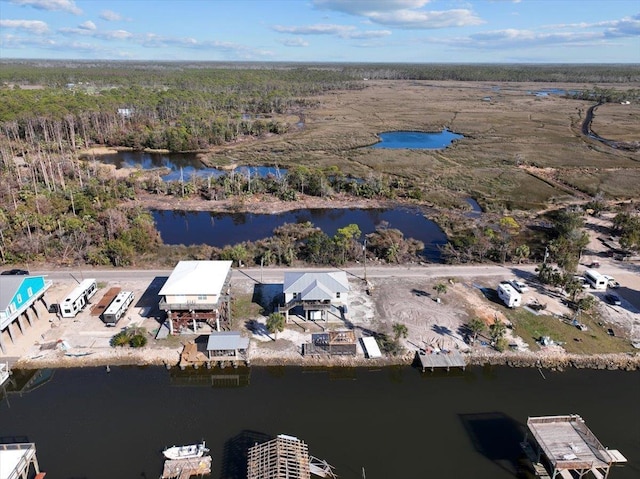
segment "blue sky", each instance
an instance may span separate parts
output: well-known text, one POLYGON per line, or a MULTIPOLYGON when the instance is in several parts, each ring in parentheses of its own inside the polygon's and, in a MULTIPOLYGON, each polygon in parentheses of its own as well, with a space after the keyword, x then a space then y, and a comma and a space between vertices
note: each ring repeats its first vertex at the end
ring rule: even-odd
POLYGON ((219 0, 0 0, 0 58, 228 61, 376 62, 580 63, 640 63, 640 0, 219 0))

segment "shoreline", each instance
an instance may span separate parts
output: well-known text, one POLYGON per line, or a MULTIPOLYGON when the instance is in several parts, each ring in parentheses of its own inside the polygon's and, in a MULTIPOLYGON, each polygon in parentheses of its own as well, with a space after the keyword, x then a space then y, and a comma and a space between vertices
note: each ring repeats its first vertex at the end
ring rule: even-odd
MULTIPOLYGON (((502 353, 481 351, 465 354, 466 366, 505 366, 517 368, 535 368, 560 371, 568 368, 585 369, 636 371, 640 369, 640 353, 616 353, 581 355, 558 352, 541 353, 521 352, 510 352, 502 353)), ((21 358, 13 364, 12 369, 38 369, 47 368, 54 369, 120 366, 142 367, 147 366, 162 366, 168 369, 179 367, 180 353, 179 349, 138 350, 125 349, 115 350, 115 354, 90 353, 82 356, 68 356, 58 352, 47 357, 21 358)), ((413 366, 415 358, 415 351, 408 351, 401 355, 374 359, 358 357, 277 357, 250 357, 250 365, 261 367, 279 366, 292 367, 361 368, 400 366, 413 366)))

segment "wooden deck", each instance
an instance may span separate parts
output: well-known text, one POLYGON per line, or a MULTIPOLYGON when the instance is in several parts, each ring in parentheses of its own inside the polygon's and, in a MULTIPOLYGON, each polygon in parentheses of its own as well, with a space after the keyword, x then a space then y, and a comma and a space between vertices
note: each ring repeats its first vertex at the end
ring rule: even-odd
POLYGON ((437 368, 445 368, 448 370, 453 367, 456 368, 461 368, 464 370, 466 366, 466 362, 463 356, 458 351, 438 352, 427 352, 419 351, 415 353, 420 362, 423 371, 430 368, 432 371, 437 368))
POLYGON ((183 479, 188 479, 192 476, 197 475, 211 474, 211 468, 212 460, 211 456, 202 456, 204 457, 185 459, 165 460, 163 471, 161 479, 170 479, 174 478, 183 479))

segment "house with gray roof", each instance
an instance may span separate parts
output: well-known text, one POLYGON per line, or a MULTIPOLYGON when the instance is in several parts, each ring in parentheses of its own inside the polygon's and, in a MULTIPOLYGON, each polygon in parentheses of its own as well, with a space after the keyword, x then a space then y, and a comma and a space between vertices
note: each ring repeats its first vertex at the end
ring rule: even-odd
POLYGON ((283 288, 284 298, 284 305, 280 306, 279 312, 284 313, 288 321, 290 311, 296 308, 301 308, 305 319, 329 321, 329 313, 340 308, 344 310, 348 303, 349 284, 345 271, 333 271, 331 272, 289 272, 285 273, 283 288))

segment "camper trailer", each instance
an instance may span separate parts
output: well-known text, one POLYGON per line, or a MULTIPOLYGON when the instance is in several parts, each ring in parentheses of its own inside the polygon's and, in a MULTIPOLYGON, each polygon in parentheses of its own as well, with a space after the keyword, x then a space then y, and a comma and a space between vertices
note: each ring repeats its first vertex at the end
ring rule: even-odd
POLYGON ((499 284, 497 289, 498 295, 501 300, 507 307, 511 308, 521 306, 521 295, 510 283, 504 282, 499 284))
POLYGON ((97 291, 97 283, 95 279, 85 279, 68 294, 60 304, 60 313, 63 318, 73 318, 81 311, 88 302, 90 298, 94 296, 97 291))
POLYGON ((134 293, 130 291, 122 291, 114 298, 102 315, 103 322, 108 326, 115 326, 120 319, 124 314, 134 299, 134 293))
POLYGON ((585 279, 588 281, 592 288, 599 290, 606 290, 608 282, 608 277, 604 276, 593 269, 587 269, 584 274, 585 279))

